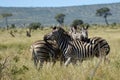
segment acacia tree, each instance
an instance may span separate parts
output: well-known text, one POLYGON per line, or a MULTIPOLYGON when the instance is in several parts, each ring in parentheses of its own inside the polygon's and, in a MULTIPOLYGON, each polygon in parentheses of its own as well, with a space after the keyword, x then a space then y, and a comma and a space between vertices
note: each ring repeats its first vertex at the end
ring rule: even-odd
POLYGON ((8 31, 9 26, 8 25, 8 17, 12 16, 12 14, 10 13, 4 13, 0 15, 3 17, 1 18, 5 18, 5 22, 7 27, 6 27, 8 31))
POLYGON ((29 24, 29 28, 35 30, 39 29, 37 28, 42 29, 41 23, 37 22, 32 22, 34 23, 29 24))
POLYGON ((55 17, 56 21, 61 25, 65 24, 64 23, 64 20, 65 14, 59 13, 61 14, 57 14, 55 17))
POLYGON ((82 20, 76 19, 73 21, 71 26, 76 27, 79 25, 82 25, 84 22, 82 20))
POLYGON ((96 15, 104 18, 107 25, 109 25, 107 18, 109 15, 112 15, 109 8, 105 7, 104 7, 102 8, 101 8, 97 10, 96 11, 96 15))

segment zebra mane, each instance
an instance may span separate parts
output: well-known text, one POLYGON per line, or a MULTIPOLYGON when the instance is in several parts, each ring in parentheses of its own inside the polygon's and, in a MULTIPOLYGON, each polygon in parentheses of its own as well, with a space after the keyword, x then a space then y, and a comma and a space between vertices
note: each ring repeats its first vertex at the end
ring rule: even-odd
POLYGON ((60 27, 58 27, 58 31, 60 32, 67 37, 72 40, 73 40, 72 36, 66 31, 62 28, 60 27))

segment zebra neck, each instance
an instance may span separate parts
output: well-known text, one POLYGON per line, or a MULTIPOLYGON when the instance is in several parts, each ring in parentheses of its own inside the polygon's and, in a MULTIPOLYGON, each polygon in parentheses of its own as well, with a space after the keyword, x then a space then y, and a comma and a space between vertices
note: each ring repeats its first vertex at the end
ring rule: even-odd
POLYGON ((61 38, 56 41, 60 50, 64 53, 64 52, 68 46, 69 40, 68 40, 64 38, 61 38))
POLYGON ((62 52, 64 52, 68 46, 68 43, 73 40, 72 39, 69 35, 63 33, 60 33, 56 40, 57 43, 59 48, 62 52))

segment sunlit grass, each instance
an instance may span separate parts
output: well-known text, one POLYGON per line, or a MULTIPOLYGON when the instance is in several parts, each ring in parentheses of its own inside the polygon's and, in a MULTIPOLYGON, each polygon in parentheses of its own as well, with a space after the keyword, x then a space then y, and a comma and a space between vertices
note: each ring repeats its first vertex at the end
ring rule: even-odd
MULTIPOLYGON (((15 37, 12 37, 9 33, 9 31, 0 31, 0 61, 3 62, 6 57, 9 56, 6 64, 8 69, 4 71, 7 73, 8 71, 9 76, 3 77, 3 80, 89 80, 89 77, 91 72, 95 66, 98 61, 98 59, 96 58, 89 60, 84 61, 83 63, 73 67, 71 63, 68 67, 62 66, 61 67, 59 61, 58 61, 53 68, 49 62, 48 64, 44 64, 44 66, 42 70, 38 71, 35 68, 32 60, 31 59, 31 55, 29 50, 30 46, 34 41, 38 40, 42 40, 43 36, 47 33, 50 32, 50 29, 46 29, 42 30, 32 31, 32 37, 26 37, 25 30, 26 29, 17 29, 17 32, 15 33, 15 37)), ((120 28, 115 29, 109 28, 99 28, 93 29, 95 28, 90 28, 89 31, 89 36, 91 37, 98 36, 102 37, 106 39, 110 45, 111 49, 110 53, 107 57, 109 58, 110 62, 105 64, 102 62, 97 70, 95 75, 93 79, 96 80, 119 80, 120 72, 120 49, 119 51, 120 43, 120 28)))

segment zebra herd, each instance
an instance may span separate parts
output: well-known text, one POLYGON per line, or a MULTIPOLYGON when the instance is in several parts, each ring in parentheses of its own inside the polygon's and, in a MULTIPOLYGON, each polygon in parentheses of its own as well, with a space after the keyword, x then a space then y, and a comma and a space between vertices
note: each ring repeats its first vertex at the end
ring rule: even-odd
POLYGON ((64 63, 66 67, 67 65, 68 67, 69 63, 77 64, 75 63, 78 61, 82 62, 83 60, 95 57, 100 58, 100 62, 102 59, 107 60, 106 56, 108 55, 110 51, 110 47, 107 41, 104 39, 100 37, 96 37, 88 38, 88 35, 87 28, 83 28, 80 33, 75 34, 77 33, 73 31, 69 32, 69 33, 62 28, 60 27, 54 27, 51 33, 45 35, 43 40, 41 40, 34 42, 31 46, 32 59, 34 60, 34 63, 37 68, 38 63, 40 63, 40 67, 42 67, 44 62, 44 61, 48 62, 52 61, 54 66, 57 60, 60 60, 60 63, 64 63), (79 37, 74 37, 77 36, 79 37))

